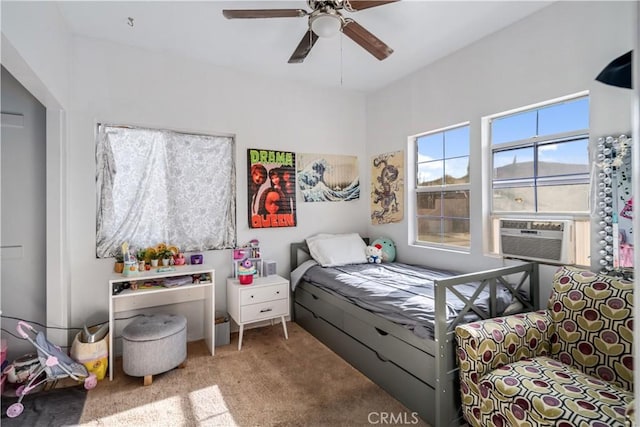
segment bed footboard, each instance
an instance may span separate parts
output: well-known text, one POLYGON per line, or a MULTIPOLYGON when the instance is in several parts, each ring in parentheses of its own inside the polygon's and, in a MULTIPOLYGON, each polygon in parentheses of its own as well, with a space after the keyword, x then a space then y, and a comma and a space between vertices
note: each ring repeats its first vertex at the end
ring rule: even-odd
POLYGON ((538 310, 539 279, 537 263, 526 263, 520 265, 455 276, 444 279, 435 280, 435 307, 445 307, 447 291, 452 293, 465 303, 464 309, 451 321, 447 321, 446 310, 436 310, 436 315, 434 329, 434 339, 436 346, 435 368, 439 379, 435 397, 437 410, 435 426, 450 425, 451 421, 460 417, 460 399, 458 383, 458 371, 455 344, 455 327, 463 322, 464 316, 471 311, 483 319, 492 318, 499 316, 497 309, 497 289, 500 284, 508 289, 520 305, 519 309, 511 311, 511 314, 538 310), (470 282, 481 282, 477 290, 469 299, 456 290, 456 286, 462 285, 470 282), (476 301, 482 290, 488 287, 490 293, 489 312, 484 311, 476 305, 476 301), (529 299, 524 297, 522 291, 529 295, 529 299))

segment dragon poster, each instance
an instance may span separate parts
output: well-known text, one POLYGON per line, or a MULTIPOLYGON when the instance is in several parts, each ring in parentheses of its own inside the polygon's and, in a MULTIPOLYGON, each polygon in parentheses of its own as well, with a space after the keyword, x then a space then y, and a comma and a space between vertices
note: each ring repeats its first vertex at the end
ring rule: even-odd
POLYGON ((295 167, 296 159, 295 153, 271 150, 253 149, 247 149, 248 167, 248 220, 250 228, 267 228, 296 227, 296 215, 295 167))
POLYGON ((404 190, 403 186, 404 166, 404 153, 401 151, 389 153, 379 154, 372 159, 371 181, 371 220, 373 225, 380 224, 399 222, 403 219, 403 211, 404 207, 403 198, 404 190))
POLYGON ((298 182, 304 202, 347 201, 359 199, 360 191, 357 156, 298 153, 298 182))

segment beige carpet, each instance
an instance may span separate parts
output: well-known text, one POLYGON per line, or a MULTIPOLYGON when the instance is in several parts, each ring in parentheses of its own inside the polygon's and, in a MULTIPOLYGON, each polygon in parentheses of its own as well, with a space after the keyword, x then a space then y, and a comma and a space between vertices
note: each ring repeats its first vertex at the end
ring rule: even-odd
POLYGON ((216 348, 215 358, 210 356, 203 341, 189 343, 187 367, 155 376, 151 386, 142 387, 142 379, 126 376, 121 369, 121 359, 117 358, 113 382, 105 379, 89 392, 80 423, 86 426, 322 426, 352 426, 380 424, 382 419, 404 419, 411 425, 427 425, 421 420, 415 424, 410 411, 296 324, 292 322, 288 324, 289 340, 284 340, 281 324, 245 331, 242 351, 237 351, 237 334, 232 334, 231 344, 216 348))

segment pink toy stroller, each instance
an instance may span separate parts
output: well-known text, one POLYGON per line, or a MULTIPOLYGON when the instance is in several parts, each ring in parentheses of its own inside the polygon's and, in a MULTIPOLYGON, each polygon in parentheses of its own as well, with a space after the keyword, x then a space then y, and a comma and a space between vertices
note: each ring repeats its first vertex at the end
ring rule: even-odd
POLYGON ((19 398, 17 402, 9 406, 7 410, 7 417, 14 418, 23 413, 24 407, 21 402, 27 394, 42 383, 52 383, 52 387, 60 379, 70 377, 75 380, 80 381, 84 381, 84 387, 88 390, 94 388, 97 384, 97 380, 95 375, 89 373, 85 366, 73 360, 58 347, 49 342, 42 331, 37 331, 30 325, 20 320, 16 328, 19 335, 33 344, 37 350, 40 367, 29 375, 27 384, 21 386, 16 390, 16 394, 19 398), (35 341, 30 337, 29 333, 35 334, 35 341), (28 332, 23 331, 24 327, 28 332))

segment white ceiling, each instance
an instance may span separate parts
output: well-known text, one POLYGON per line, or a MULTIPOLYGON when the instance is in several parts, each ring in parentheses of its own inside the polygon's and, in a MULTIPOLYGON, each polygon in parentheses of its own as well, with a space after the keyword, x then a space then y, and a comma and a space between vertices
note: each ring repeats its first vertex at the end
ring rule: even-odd
POLYGON ((72 33, 162 52, 167 52, 234 69, 329 87, 338 87, 368 92, 376 90, 492 33, 497 31, 552 3, 552 1, 414 1, 408 0, 351 13, 344 10, 344 15, 352 18, 394 49, 394 54, 380 62, 350 39, 341 34, 333 38, 318 40, 303 64, 287 64, 288 60, 307 29, 307 18, 227 19, 222 16, 222 9, 252 9, 297 8, 309 10, 306 1, 264 1, 137 1, 74 1, 58 2, 60 10, 72 33), (135 20, 133 28, 127 24, 129 16, 135 20))

